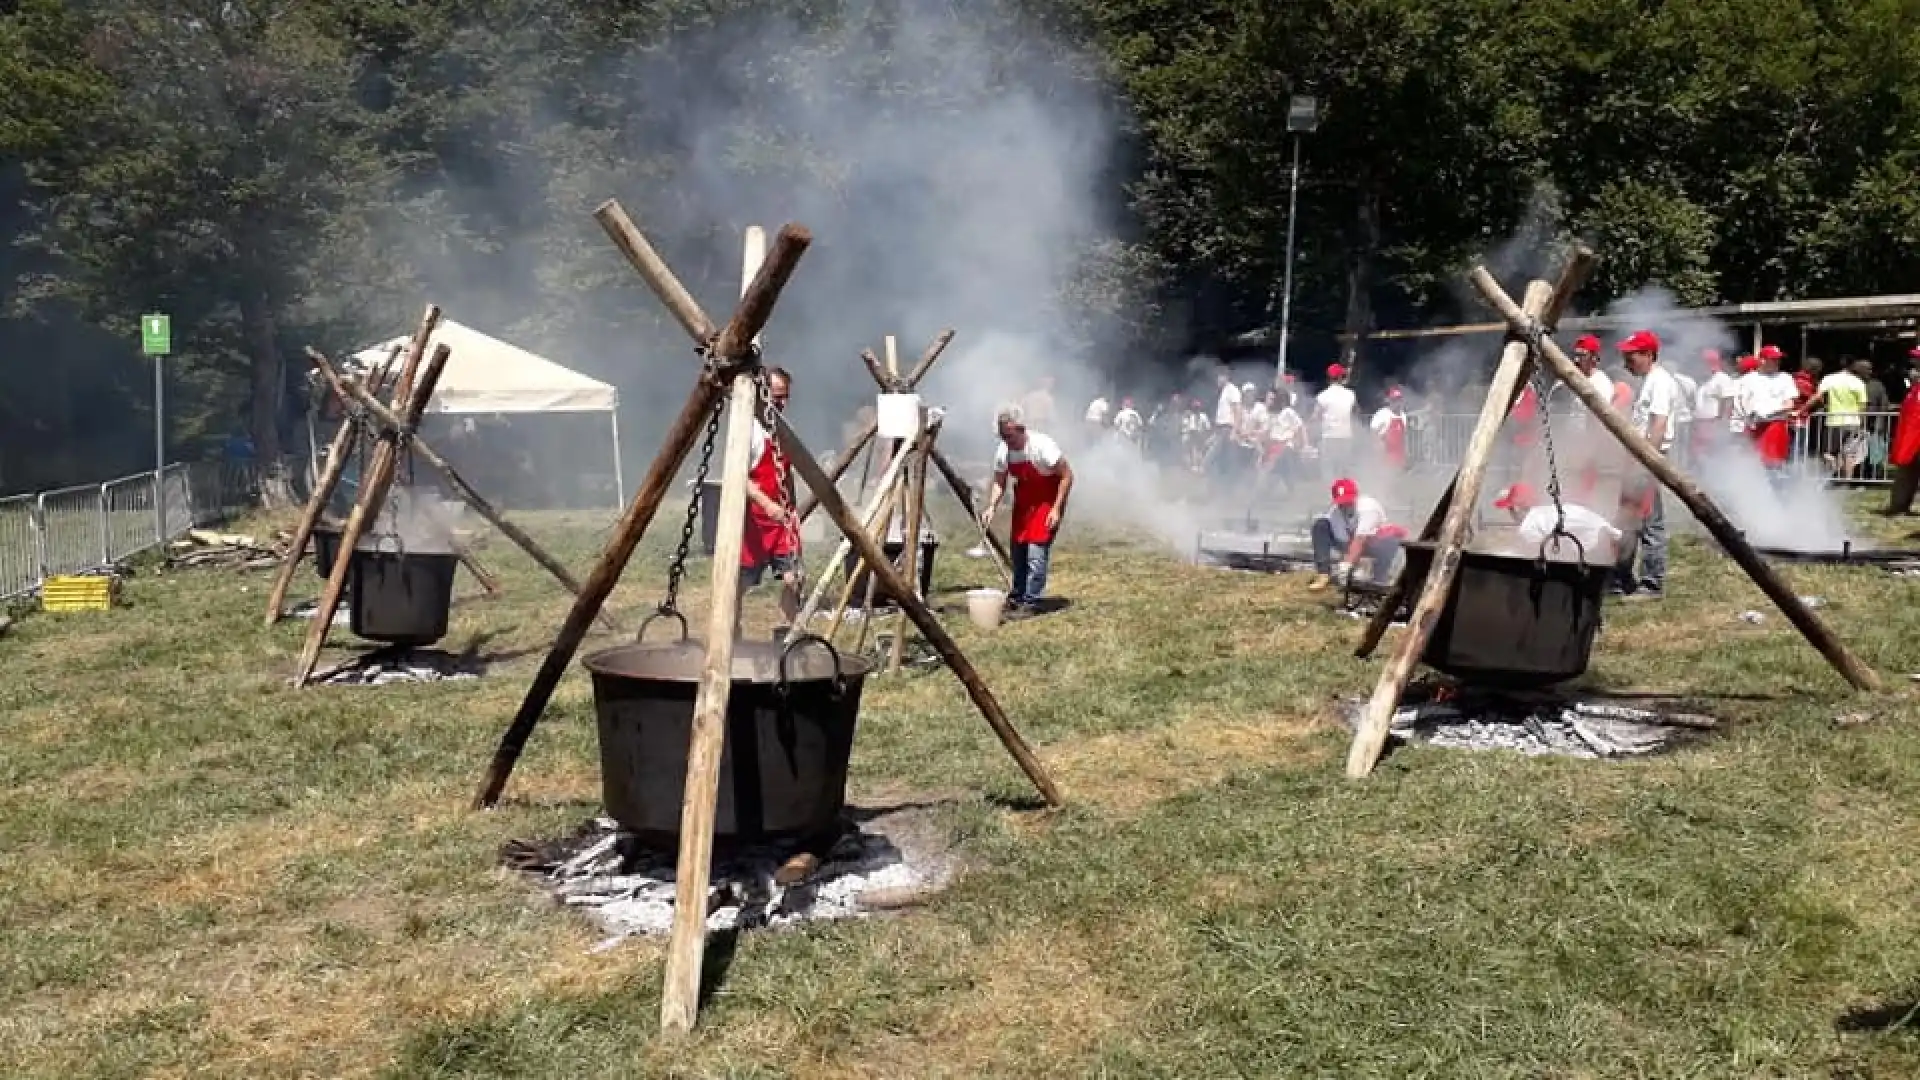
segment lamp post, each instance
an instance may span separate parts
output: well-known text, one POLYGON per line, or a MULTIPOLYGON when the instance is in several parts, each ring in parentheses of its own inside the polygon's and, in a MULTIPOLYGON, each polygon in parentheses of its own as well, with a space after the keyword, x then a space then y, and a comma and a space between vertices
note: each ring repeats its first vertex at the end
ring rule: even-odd
POLYGON ((1292 135, 1292 163, 1284 258, 1282 291, 1278 341, 1276 379, 1283 379, 1287 371, 1298 193, 1300 180, 1302 136, 1315 132, 1319 122, 1318 100, 1311 96, 1295 96, 1290 99, 1287 115, 1287 129, 1292 135))

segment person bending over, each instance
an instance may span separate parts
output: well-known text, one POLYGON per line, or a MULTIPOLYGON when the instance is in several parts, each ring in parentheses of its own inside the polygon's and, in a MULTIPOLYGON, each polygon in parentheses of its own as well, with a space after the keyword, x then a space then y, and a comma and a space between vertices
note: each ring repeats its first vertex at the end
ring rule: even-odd
POLYGON ((1383 506, 1378 500, 1360 493, 1357 483, 1349 478, 1342 478, 1331 484, 1332 505, 1313 521, 1311 532, 1316 574, 1308 587, 1311 592, 1326 589, 1331 579, 1346 584, 1354 566, 1362 557, 1372 559, 1372 584, 1383 585, 1388 582, 1407 531, 1389 522, 1383 506))
POLYGON ((1518 528, 1518 540, 1525 550, 1515 553, 1525 555, 1556 554, 1555 546, 1547 543, 1559 529, 1578 543, 1578 555, 1592 565, 1609 564, 1616 560, 1624 533, 1603 515, 1587 507, 1562 500, 1558 508, 1550 501, 1543 503, 1537 491, 1527 484, 1514 484, 1499 494, 1493 504, 1495 508, 1508 511, 1518 528))
POLYGON ((1010 484, 1013 491, 1013 511, 1009 530, 1012 586, 1008 601, 1011 612, 1031 614, 1044 594, 1049 572, 1051 547, 1063 520, 1074 478, 1073 470, 1056 442, 1044 433, 1028 431, 1020 407, 1011 405, 1000 408, 995 418, 999 442, 996 452, 993 478, 981 520, 990 529, 1002 498, 1010 484))
MULTIPOLYGON (((793 496, 792 468, 771 432, 755 417, 749 454, 752 460, 739 583, 740 595, 761 584, 769 571, 781 584, 779 608, 789 627, 801 609, 802 576, 798 522, 793 496)), ((783 368, 773 367, 767 371, 767 390, 773 409, 783 413, 790 395, 791 377, 783 368)), ((741 636, 739 608, 736 604, 735 637, 741 636)))

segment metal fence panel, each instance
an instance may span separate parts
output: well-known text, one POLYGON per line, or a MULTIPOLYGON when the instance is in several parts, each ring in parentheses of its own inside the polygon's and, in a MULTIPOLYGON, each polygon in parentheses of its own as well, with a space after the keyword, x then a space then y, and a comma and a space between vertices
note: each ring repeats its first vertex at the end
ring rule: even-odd
POLYGON ((182 536, 191 529, 202 523, 196 516, 188 467, 182 463, 164 467, 159 486, 165 511, 166 540, 170 540, 182 536))
POLYGON ((103 566, 106 560, 107 539, 99 485, 86 485, 42 493, 37 499, 37 511, 40 524, 40 569, 42 576, 78 573, 103 566))
POLYGON ((37 498, 31 494, 0 499, 0 601, 33 592, 40 584, 38 545, 36 524, 37 498))
POLYGON ((156 490, 152 473, 144 473, 107 482, 101 486, 102 502, 107 540, 105 558, 108 563, 115 563, 155 545, 157 537, 155 502, 156 490))

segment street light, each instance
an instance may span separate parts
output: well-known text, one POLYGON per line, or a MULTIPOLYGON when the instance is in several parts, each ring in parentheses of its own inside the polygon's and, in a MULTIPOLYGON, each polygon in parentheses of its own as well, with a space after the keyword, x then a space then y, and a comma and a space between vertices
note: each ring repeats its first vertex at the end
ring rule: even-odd
POLYGON ((1297 206, 1300 177, 1302 136, 1316 131, 1319 123, 1318 99, 1311 96, 1295 96, 1290 99, 1287 114, 1287 129, 1292 135, 1292 165, 1285 248, 1277 359, 1277 377, 1283 379, 1287 371, 1297 206))

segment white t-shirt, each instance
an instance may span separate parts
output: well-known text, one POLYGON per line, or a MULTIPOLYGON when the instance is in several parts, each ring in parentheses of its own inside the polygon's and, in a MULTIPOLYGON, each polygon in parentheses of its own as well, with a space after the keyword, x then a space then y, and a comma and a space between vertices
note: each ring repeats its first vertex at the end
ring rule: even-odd
POLYGON ((1221 386, 1214 416, 1215 426, 1231 426, 1235 424, 1235 408, 1243 402, 1240 388, 1229 381, 1221 386))
POLYGON ((1762 399, 1766 407, 1760 411, 1759 415, 1768 415, 1784 413, 1791 409, 1799 397, 1799 386, 1790 373, 1778 372, 1771 375, 1763 375, 1762 399))
POLYGON ((1272 417, 1269 435, 1269 441, 1289 446, 1297 446, 1304 431, 1304 423, 1296 411, 1290 406, 1282 406, 1279 412, 1272 417))
POLYGON ((1731 430, 1744 433, 1757 417, 1763 415, 1766 393, 1767 377, 1755 371, 1742 374, 1735 381, 1735 390, 1732 400, 1731 430))
MULTIPOLYGON (((1612 548, 1605 546, 1623 539, 1623 533, 1604 517, 1593 510, 1575 504, 1563 503, 1566 531, 1578 541, 1585 554, 1591 558, 1600 558, 1603 550, 1610 552, 1612 548)), ((1529 510, 1520 522, 1517 535, 1525 543, 1536 547, 1545 544, 1561 518, 1552 504, 1537 505, 1529 510)))
POLYGON ((1588 376, 1588 384, 1602 399, 1611 403, 1614 391, 1614 384, 1612 379, 1603 371, 1597 368, 1588 376))
POLYGON ((1663 454, 1671 447, 1681 408, 1682 389, 1672 373, 1656 362, 1643 378, 1632 408, 1632 423, 1643 436, 1649 434, 1653 417, 1663 416, 1668 419, 1659 449, 1663 454))
POLYGON ((1694 419, 1694 405, 1699 389, 1698 381, 1686 374, 1677 371, 1672 373, 1680 392, 1675 405, 1675 423, 1688 424, 1694 419))
POLYGON ((1143 429, 1144 423, 1139 413, 1131 407, 1122 407, 1113 417, 1113 427, 1123 436, 1129 438, 1136 438, 1143 429))
POLYGON ((1362 537, 1371 536, 1388 524, 1388 518, 1383 506, 1377 499, 1366 495, 1359 495, 1353 507, 1354 519, 1353 534, 1362 537))
POLYGON ((1384 437, 1390 429, 1393 422, 1397 419, 1404 421, 1404 414, 1390 406, 1382 406, 1372 416, 1368 427, 1374 435, 1384 437))
POLYGON ((1064 457, 1059 445, 1047 435, 1029 431, 1024 449, 1012 452, 1004 440, 998 442, 994 464, 995 476, 1005 473, 1012 465, 1024 463, 1032 465, 1041 475, 1054 475, 1064 457))
POLYGON ((1265 439, 1271 427, 1271 418, 1265 402, 1255 401, 1245 412, 1242 436, 1250 442, 1257 444, 1265 439))
POLYGON ((1096 397, 1087 407, 1084 418, 1088 423, 1099 424, 1105 424, 1110 411, 1110 404, 1105 397, 1096 397))
POLYGON ((1725 371, 1716 371, 1701 385, 1695 395, 1694 410, 1695 418, 1701 420, 1720 419, 1723 403, 1731 403, 1736 393, 1736 380, 1725 371))
POLYGON ((1317 413, 1322 439, 1351 439, 1353 432, 1353 418, 1357 402, 1356 396, 1351 389, 1341 384, 1335 383, 1326 387, 1316 397, 1317 413))

